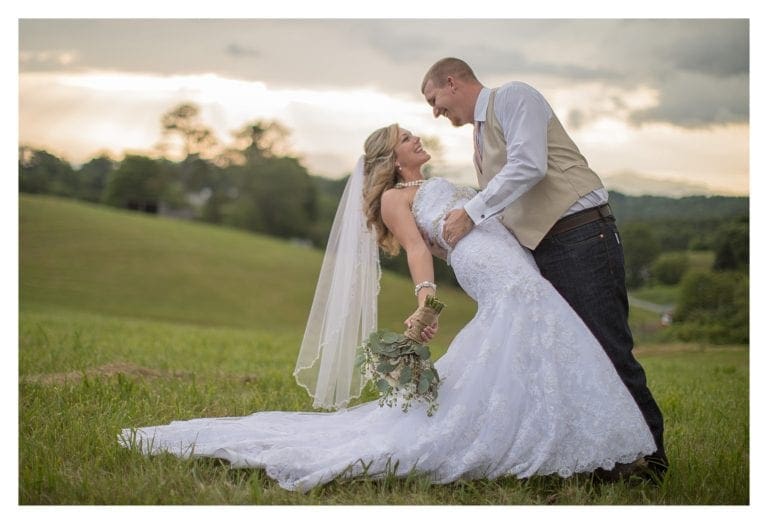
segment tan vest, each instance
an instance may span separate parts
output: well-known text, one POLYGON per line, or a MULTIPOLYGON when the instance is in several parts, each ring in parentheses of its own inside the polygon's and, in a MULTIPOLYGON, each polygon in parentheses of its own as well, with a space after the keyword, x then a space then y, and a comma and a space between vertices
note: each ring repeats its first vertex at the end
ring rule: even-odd
MULTIPOLYGON (((603 186, 598 176, 588 167, 586 159, 581 155, 576 145, 570 138, 555 115, 553 114, 549 122, 547 134, 548 146, 548 161, 547 172, 542 180, 507 207, 502 214, 502 222, 517 238, 522 245, 533 250, 554 224, 579 198, 603 186)), ((494 101, 496 92, 494 88, 490 95, 482 137, 483 141, 482 166, 476 166, 479 185, 483 190, 492 178, 506 165, 506 144, 502 128, 494 114, 494 101)))

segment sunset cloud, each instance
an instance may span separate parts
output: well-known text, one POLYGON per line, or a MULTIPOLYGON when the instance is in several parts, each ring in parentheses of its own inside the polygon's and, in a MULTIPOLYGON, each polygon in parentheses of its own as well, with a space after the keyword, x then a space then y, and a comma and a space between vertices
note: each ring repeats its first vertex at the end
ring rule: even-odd
POLYGON ((422 19, 402 20, 354 19, 26 19, 19 22, 20 139, 66 153, 79 161, 96 149, 150 146, 158 139, 160 114, 178 102, 196 102, 222 139, 246 122, 261 118, 278 119, 290 129, 293 144, 313 173, 339 177, 350 169, 367 134, 377 127, 397 121, 419 134, 437 137, 444 147, 441 170, 468 183, 474 179, 469 128, 456 129, 433 118, 419 91, 423 73, 438 57, 457 56, 468 60, 483 83, 491 87, 513 80, 527 81, 543 92, 595 168, 605 176, 630 171, 653 177, 690 177, 691 184, 748 192, 749 21, 721 19, 651 20, 422 19), (718 150, 696 152, 696 148, 716 135, 718 150))

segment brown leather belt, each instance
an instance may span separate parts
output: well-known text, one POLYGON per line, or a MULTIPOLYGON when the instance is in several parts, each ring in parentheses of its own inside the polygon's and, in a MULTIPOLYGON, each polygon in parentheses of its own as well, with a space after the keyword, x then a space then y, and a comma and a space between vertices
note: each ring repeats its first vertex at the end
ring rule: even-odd
POLYGON ((544 238, 547 238, 573 229, 586 224, 605 218, 613 218, 612 210, 607 203, 601 206, 584 210, 562 218, 554 224, 544 238))

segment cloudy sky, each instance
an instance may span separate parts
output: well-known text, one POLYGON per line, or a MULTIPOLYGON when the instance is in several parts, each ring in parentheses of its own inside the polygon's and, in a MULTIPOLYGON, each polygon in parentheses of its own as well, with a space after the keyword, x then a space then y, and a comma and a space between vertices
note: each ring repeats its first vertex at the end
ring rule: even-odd
POLYGON ((748 19, 355 19, 37 19, 20 17, 19 24, 19 142, 45 148, 77 164, 105 149, 118 157, 125 152, 148 152, 160 137, 160 116, 179 102, 192 101, 202 108, 202 117, 223 143, 229 141, 231 132, 256 119, 277 119, 289 129, 291 146, 311 172, 336 178, 351 169, 369 132, 394 121, 420 135, 438 138, 443 147, 435 166, 438 172, 467 183, 473 182, 471 127, 453 128, 446 119, 435 120, 418 90, 425 70, 442 56, 459 56, 471 64, 483 84, 493 87, 514 79, 529 83, 543 92, 587 158, 611 189, 677 195, 694 193, 749 194, 750 24, 748 19))

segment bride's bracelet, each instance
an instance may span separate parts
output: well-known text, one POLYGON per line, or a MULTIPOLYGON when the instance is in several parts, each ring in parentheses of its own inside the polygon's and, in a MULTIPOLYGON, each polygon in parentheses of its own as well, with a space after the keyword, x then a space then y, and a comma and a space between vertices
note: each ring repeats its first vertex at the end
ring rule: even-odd
POLYGON ((437 287, 435 283, 430 281, 425 281, 416 285, 414 295, 418 295, 419 291, 424 288, 427 287, 431 288, 436 291, 437 287))

